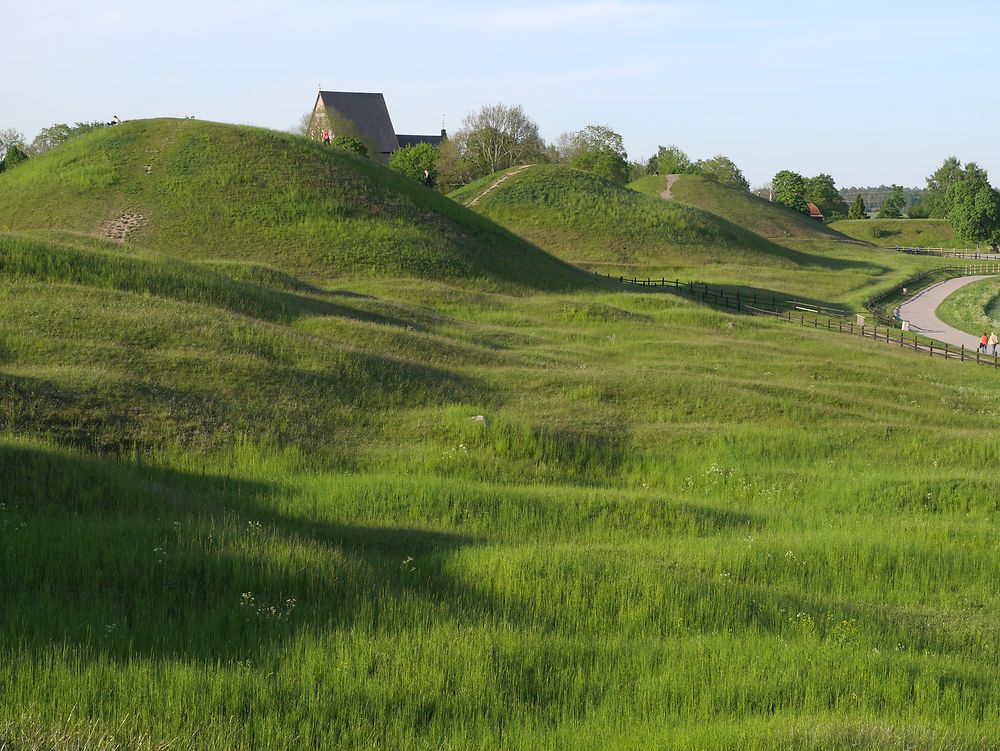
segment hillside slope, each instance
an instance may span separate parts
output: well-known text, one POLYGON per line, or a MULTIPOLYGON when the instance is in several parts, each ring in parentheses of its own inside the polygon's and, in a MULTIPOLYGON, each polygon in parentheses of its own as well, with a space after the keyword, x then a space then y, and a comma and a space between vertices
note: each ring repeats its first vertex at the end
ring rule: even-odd
POLYGON ((676 201, 659 198, 659 184, 644 182, 638 190, 623 187, 586 172, 553 165, 538 165, 495 174, 452 193, 451 197, 547 251, 587 269, 614 276, 693 279, 793 295, 797 298, 861 307, 866 296, 926 266, 926 259, 905 258, 852 241, 812 221, 740 191, 731 190, 707 180, 684 175, 672 188, 676 201), (702 206, 688 205, 685 201, 699 202, 702 206))
MULTIPOLYGON (((675 201, 704 210, 763 237, 778 240, 849 240, 823 224, 781 205, 765 200, 746 191, 736 189, 697 175, 680 175, 670 190, 675 201)), ((658 196, 665 183, 666 175, 648 176, 632 183, 628 187, 647 194, 658 196)))
POLYGON ((843 234, 858 240, 885 247, 893 247, 897 246, 912 247, 958 249, 968 248, 968 244, 957 239, 947 220, 939 219, 865 219, 860 220, 843 220, 831 223, 830 227, 843 234))
POLYGON ((522 284, 540 287, 565 287, 580 283, 579 273, 429 189, 369 161, 290 134, 189 120, 148 120, 128 123, 77 138, 0 176, 0 210, 6 230, 62 230, 86 235, 124 237, 126 245, 190 259, 219 258, 260 261, 291 271, 322 278, 346 274, 478 280, 484 284, 522 284))
POLYGON ((540 165, 515 173, 493 175, 452 193, 451 197, 560 257, 592 268, 627 265, 657 265, 729 262, 739 261, 792 268, 800 261, 795 254, 727 221, 685 204, 660 200, 614 184, 591 173, 554 165, 540 165), (504 176, 510 177, 492 188, 504 176))

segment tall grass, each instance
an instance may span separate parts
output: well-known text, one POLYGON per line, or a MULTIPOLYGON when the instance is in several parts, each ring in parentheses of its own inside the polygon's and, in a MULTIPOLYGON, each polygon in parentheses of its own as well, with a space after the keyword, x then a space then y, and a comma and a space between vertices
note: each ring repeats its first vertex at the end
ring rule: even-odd
POLYGON ((117 284, 118 255, 104 251, 54 249, 5 268, 0 283, 7 308, 0 330, 5 435, 0 444, 0 743, 15 748, 523 748, 984 749, 999 733, 994 467, 1000 463, 995 375, 860 340, 715 312, 669 294, 602 293, 513 297, 425 282, 362 280, 324 290, 254 268, 237 272, 134 258, 117 284), (190 293, 205 281, 265 301, 294 289, 288 317, 274 316, 268 303, 241 309, 190 293))

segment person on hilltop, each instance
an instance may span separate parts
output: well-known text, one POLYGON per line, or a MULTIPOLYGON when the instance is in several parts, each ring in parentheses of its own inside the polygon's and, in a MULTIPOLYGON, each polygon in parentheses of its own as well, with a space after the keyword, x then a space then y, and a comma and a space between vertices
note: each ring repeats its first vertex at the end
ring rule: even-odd
POLYGON ((997 354, 997 350, 998 338, 996 332, 991 332, 988 342, 992 348, 992 353, 995 357, 997 354))
POLYGON ((328 129, 324 129, 322 133, 322 140, 324 144, 329 145, 331 144, 331 131, 328 129))
POLYGON ((989 342, 989 338, 987 334, 983 333, 981 337, 979 346, 978 351, 985 353, 987 352, 987 346, 989 342))

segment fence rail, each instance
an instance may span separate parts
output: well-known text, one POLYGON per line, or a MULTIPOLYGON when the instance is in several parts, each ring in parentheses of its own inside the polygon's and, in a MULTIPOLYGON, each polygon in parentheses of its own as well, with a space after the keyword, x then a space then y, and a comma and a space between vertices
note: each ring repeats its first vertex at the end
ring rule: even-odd
MULTIPOLYGON (((970 350, 916 334, 910 338, 896 325, 895 318, 888 324, 876 315, 877 322, 871 325, 847 319, 855 313, 837 308, 787 299, 774 295, 741 292, 698 282, 683 282, 679 280, 631 278, 594 273, 631 286, 677 292, 721 308, 749 315, 770 317, 807 327, 867 338, 917 353, 1000 368, 1000 356, 970 350)), ((1000 263, 973 266, 939 268, 910 278, 890 289, 866 301, 867 312, 875 312, 879 304, 893 295, 936 274, 947 272, 952 276, 979 274, 1000 274, 1000 263)))
POLYGON ((915 255, 925 255, 946 258, 953 258, 971 260, 978 260, 982 259, 989 260, 1000 258, 1000 253, 994 250, 982 251, 978 249, 956 249, 902 246, 881 246, 885 249, 897 252, 915 255))

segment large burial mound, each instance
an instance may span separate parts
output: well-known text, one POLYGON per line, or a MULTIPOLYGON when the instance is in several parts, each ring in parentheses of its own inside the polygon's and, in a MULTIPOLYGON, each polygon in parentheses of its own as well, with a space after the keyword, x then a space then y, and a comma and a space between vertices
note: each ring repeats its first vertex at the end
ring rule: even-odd
POLYGON ((620 186, 590 173, 554 165, 538 165, 484 178, 453 193, 451 197, 561 258, 598 270, 605 268, 685 266, 718 263, 739 263, 785 267, 798 266, 798 254, 729 221, 704 210, 620 186))
POLYGON ((472 280, 491 286, 570 287, 584 280, 579 272, 435 192, 370 161, 294 135, 258 129, 187 120, 163 119, 131 122, 75 139, 0 176, 0 205, 6 230, 58 230, 113 239, 137 250, 149 250, 190 259, 216 258, 265 262, 288 271, 321 278, 346 274, 472 280))

